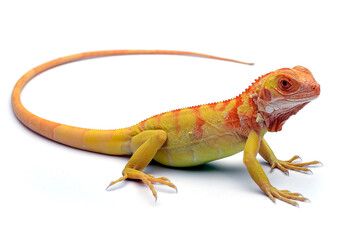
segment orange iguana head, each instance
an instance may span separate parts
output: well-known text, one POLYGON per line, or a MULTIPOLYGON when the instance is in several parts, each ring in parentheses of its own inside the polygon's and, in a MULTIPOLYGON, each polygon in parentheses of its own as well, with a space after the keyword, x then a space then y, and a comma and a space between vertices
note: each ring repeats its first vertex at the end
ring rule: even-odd
POLYGON ((301 66, 297 66, 291 69, 287 68, 280 69, 270 73, 262 77, 257 100, 258 111, 258 115, 264 122, 269 132, 270 131, 280 131, 286 120, 291 116, 295 114, 307 104, 319 96, 320 92, 320 85, 315 80, 311 72, 307 69, 301 66))

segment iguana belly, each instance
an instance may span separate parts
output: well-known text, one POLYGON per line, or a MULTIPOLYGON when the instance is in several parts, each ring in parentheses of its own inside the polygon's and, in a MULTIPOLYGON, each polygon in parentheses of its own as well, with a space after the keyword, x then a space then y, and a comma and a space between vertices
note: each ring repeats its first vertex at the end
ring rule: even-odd
POLYGON ((228 134, 220 137, 216 136, 211 137, 206 139, 202 139, 188 144, 181 144, 181 142, 174 139, 175 144, 173 142, 170 135, 169 135, 167 143, 158 151, 154 158, 158 162, 165 165, 169 166, 180 167, 187 167, 200 165, 211 161, 229 156, 237 153, 243 150, 244 148, 245 141, 238 141, 238 136, 228 134))

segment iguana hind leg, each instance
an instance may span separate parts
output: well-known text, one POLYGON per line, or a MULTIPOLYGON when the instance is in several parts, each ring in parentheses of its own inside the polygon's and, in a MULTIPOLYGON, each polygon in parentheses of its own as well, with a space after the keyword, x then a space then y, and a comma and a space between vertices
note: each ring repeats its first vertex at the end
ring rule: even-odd
POLYGON ((310 167, 314 165, 321 164, 321 162, 317 161, 306 162, 298 163, 293 163, 293 161, 301 158, 297 155, 293 156, 291 159, 286 161, 278 160, 271 149, 266 141, 262 138, 260 143, 259 154, 271 165, 271 169, 272 171, 275 167, 279 169, 283 172, 288 175, 289 174, 288 169, 302 172, 311 173, 311 170, 305 167, 306 166, 310 167))
POLYGON ((133 154, 122 172, 123 176, 117 180, 111 182, 109 187, 117 183, 126 179, 136 179, 140 180, 148 186, 152 192, 157 201, 157 193, 154 188, 152 183, 158 183, 166 185, 176 189, 175 185, 170 182, 167 178, 163 177, 156 178, 151 175, 146 174, 141 171, 151 162, 157 152, 163 145, 167 139, 167 133, 162 130, 146 130, 133 137, 131 140, 131 149, 133 152, 133 154))

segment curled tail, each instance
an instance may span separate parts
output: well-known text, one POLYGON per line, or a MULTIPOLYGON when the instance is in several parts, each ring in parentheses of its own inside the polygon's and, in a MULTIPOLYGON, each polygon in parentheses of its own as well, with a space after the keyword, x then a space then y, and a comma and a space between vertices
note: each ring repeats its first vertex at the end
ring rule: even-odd
POLYGON ((252 64, 235 60, 197 53, 181 51, 155 50, 108 50, 106 51, 98 51, 88 52, 71 55, 53 60, 40 65, 29 71, 20 78, 13 89, 12 96, 12 106, 16 116, 24 125, 40 135, 69 146, 81 149, 109 154, 130 154, 128 145, 131 138, 131 129, 105 130, 97 130, 81 128, 65 125, 44 119, 35 115, 27 110, 23 105, 20 98, 21 91, 30 80, 39 74, 49 69, 71 62, 97 57, 120 55, 149 54, 157 54, 184 55, 202 57, 245 64, 252 64))

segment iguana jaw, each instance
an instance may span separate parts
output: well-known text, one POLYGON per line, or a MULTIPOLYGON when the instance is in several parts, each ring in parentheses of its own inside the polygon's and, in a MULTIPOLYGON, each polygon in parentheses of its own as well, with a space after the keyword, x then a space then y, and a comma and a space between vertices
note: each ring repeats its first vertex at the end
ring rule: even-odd
POLYGON ((276 132, 281 130, 284 123, 288 120, 290 116, 294 115, 300 110, 307 104, 310 102, 305 102, 303 103, 295 106, 291 108, 284 111, 276 110, 270 111, 270 113, 266 112, 270 109, 267 106, 267 111, 259 111, 259 113, 264 121, 268 131, 271 132, 276 132))

